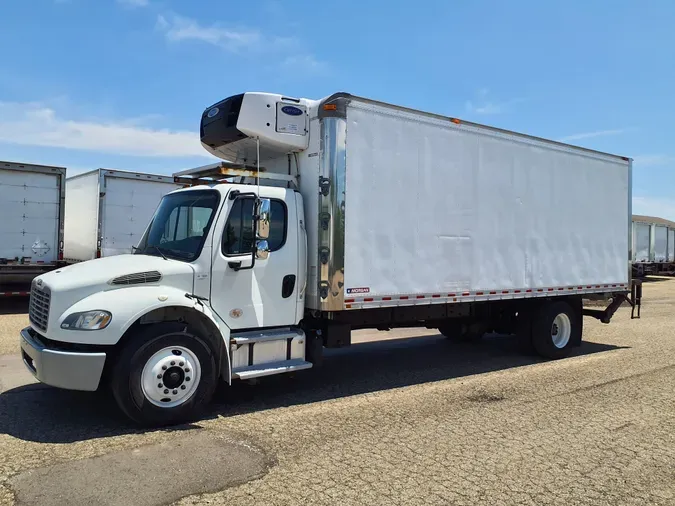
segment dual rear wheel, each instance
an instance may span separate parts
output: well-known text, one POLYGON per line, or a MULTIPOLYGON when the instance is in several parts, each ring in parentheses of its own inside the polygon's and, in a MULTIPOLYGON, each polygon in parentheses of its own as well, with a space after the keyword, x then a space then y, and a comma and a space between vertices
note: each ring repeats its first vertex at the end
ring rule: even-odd
MULTIPOLYGON (((519 313, 518 318, 517 333, 520 340, 527 349, 532 349, 545 358, 556 359, 565 357, 569 355, 571 348, 580 344, 582 335, 582 317, 580 304, 576 305, 567 301, 543 301, 519 313)), ((472 326, 458 320, 448 320, 438 329, 442 334, 449 338, 465 341, 470 341, 478 339, 483 335, 479 325, 472 326)))

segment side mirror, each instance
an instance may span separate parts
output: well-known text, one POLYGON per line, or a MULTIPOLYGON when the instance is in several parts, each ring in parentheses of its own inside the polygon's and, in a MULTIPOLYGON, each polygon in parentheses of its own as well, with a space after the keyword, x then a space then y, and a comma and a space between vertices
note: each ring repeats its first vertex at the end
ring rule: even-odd
POLYGON ((270 199, 259 199, 256 206, 257 224, 256 231, 257 239, 266 242, 269 237, 270 231, 271 209, 271 204, 270 199))
POLYGON ((270 250, 267 240, 258 240, 256 243, 256 259, 262 260, 266 260, 269 256, 270 250))

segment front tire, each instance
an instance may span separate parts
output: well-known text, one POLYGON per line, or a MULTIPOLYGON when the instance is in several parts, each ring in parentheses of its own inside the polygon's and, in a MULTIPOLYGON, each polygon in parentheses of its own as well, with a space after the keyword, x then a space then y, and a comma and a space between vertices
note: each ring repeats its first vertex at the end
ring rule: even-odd
POLYGON ((541 305, 532 322, 532 343, 538 354, 546 358, 555 359, 563 358, 569 355, 571 348, 577 343, 581 341, 582 326, 581 321, 582 315, 575 311, 571 305, 563 301, 557 301, 541 305))
POLYGON ((149 326, 138 331, 120 353, 113 368, 110 382, 114 398, 123 412, 135 422, 145 426, 160 426, 182 423, 195 418, 211 399, 217 385, 218 374, 215 353, 204 339, 183 323, 166 322, 149 326))

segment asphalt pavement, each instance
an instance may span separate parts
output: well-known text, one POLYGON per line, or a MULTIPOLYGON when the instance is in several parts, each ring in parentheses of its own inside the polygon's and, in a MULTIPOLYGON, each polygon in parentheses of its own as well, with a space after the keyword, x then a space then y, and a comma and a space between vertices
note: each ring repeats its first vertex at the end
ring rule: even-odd
POLYGON ((199 422, 171 429, 143 431, 130 424, 119 414, 107 395, 61 391, 33 383, 16 354, 17 331, 26 321, 19 307, 0 319, 0 384, 0 504, 166 504, 355 504, 554 504, 567 505, 675 505, 675 279, 645 283, 643 319, 630 321, 630 311, 622 307, 609 326, 585 318, 585 344, 570 358, 552 362, 521 354, 513 337, 489 336, 477 343, 454 343, 427 329, 384 333, 358 332, 353 347, 329 352, 321 369, 308 370, 291 377, 270 377, 256 385, 241 384, 220 390, 212 408, 199 422))

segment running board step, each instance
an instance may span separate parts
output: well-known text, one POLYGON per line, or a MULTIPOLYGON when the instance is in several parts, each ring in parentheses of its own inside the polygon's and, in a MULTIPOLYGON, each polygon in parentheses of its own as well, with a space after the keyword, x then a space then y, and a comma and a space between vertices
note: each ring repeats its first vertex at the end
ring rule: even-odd
POLYGON ((255 331, 244 332, 231 335, 231 343, 238 345, 250 344, 253 343, 271 341, 293 339, 300 337, 304 337, 304 332, 299 329, 292 329, 287 328, 276 330, 263 332, 255 331))
POLYGON ((232 377, 244 380, 284 373, 312 368, 312 363, 306 361, 301 359, 294 359, 255 365, 242 368, 238 370, 233 370, 232 377))

